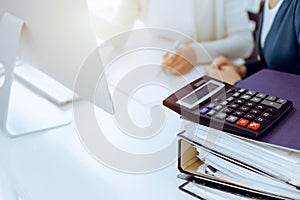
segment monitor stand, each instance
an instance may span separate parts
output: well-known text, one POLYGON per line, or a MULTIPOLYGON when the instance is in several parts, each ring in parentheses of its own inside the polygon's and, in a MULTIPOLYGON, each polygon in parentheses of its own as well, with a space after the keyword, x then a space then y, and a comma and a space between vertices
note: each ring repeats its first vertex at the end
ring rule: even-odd
POLYGON ((69 124, 72 120, 71 109, 69 108, 62 109, 51 102, 39 96, 28 89, 20 83, 14 80, 14 68, 15 68, 20 38, 24 21, 8 13, 5 13, 2 18, 0 25, 0 61, 3 65, 5 70, 4 75, 2 78, 3 83, 0 89, 0 128, 3 132, 12 137, 15 137, 27 134, 44 131, 69 124))

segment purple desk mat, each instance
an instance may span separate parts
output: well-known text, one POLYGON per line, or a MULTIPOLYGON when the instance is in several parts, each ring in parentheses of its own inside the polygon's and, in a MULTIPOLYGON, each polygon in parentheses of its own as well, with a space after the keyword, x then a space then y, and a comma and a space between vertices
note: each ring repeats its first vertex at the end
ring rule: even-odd
POLYGON ((293 102, 293 109, 276 125, 265 135, 259 139, 260 141, 289 148, 300 150, 300 76, 271 70, 262 70, 257 73, 251 76, 240 82, 237 86, 240 87, 252 90, 287 99, 293 102))

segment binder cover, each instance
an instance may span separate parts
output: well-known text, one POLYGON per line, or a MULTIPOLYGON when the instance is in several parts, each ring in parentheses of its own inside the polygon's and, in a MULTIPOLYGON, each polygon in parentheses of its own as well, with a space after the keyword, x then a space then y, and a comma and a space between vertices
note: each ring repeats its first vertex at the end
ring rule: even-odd
POLYGON ((300 133, 299 129, 300 113, 300 76, 292 74, 280 72, 272 70, 262 70, 242 81, 236 86, 241 87, 246 89, 253 90, 264 93, 268 93, 268 94, 291 100, 293 103, 293 108, 285 118, 275 127, 267 134, 260 138, 259 137, 259 141, 267 143, 274 145, 281 146, 286 148, 300 150, 300 133))
POLYGON ((257 195, 245 192, 244 194, 235 193, 235 191, 226 189, 219 186, 216 186, 208 184, 191 182, 187 181, 179 187, 179 189, 191 195, 197 199, 205 200, 206 199, 211 199, 226 200, 230 199, 231 200, 242 200, 263 199, 270 199, 267 196, 264 198, 260 195, 257 195))
MULTIPOLYGON (((292 199, 287 197, 270 193, 266 191, 259 191, 254 189, 239 185, 235 183, 224 180, 198 172, 198 168, 204 163, 197 157, 197 152, 196 147, 200 145, 203 149, 206 147, 202 146, 195 141, 191 141, 191 140, 179 134, 180 139, 178 145, 179 143, 179 151, 178 168, 181 173, 178 177, 188 181, 186 182, 191 182, 203 185, 212 188, 226 192, 229 192, 239 196, 255 198, 256 199, 292 199)), ((179 188, 184 191, 188 193, 201 199, 202 197, 196 194, 192 191, 187 190, 185 187, 187 183, 180 186, 179 188)), ((207 149, 210 153, 217 154, 222 157, 222 155, 217 153, 212 150, 207 149)))

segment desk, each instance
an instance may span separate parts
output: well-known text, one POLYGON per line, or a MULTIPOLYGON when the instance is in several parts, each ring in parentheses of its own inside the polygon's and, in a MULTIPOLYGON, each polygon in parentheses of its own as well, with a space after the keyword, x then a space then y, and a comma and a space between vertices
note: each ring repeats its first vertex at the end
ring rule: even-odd
MULTIPOLYGON (((165 168, 151 173, 137 175, 119 172, 109 168, 96 161, 86 150, 80 141, 73 124, 42 133, 34 134, 11 140, 2 134, 0 135, 1 155, 1 164, 9 175, 13 187, 24 196, 23 200, 48 200, 59 199, 63 200, 68 199, 77 200, 90 199, 110 199, 114 200, 121 199, 189 199, 189 197, 176 188, 183 182, 176 178, 178 171, 175 157, 174 162, 165 168)), ((80 102, 75 106, 84 107, 88 102, 80 102)), ((99 114, 106 115, 100 111, 99 114)))
MULTIPOLYGON (((48 131, 29 135, 13 139, 6 137, 2 132, 0 135, 0 145, 2 150, 0 153, 0 161, 1 169, 9 178, 7 185, 11 186, 12 192, 16 192, 20 194, 23 200, 70 200, 81 200, 85 199, 92 200, 106 199, 109 200, 160 199, 172 199, 181 200, 195 199, 190 196, 180 191, 178 187, 183 181, 177 178, 177 158, 172 162, 162 168, 152 172, 137 174, 127 173, 114 170, 96 161, 83 145, 77 132, 75 122, 69 125, 48 131)), ((110 141, 120 148, 133 153, 149 153, 163 147, 176 137, 177 130, 180 129, 175 124, 180 124, 179 116, 165 108, 167 116, 169 116, 164 130, 156 136, 146 140, 139 140, 133 139, 126 135, 116 128, 113 117, 101 110, 96 109, 96 116, 106 121, 101 121, 103 128, 109 130, 106 134, 110 141)), ((83 101, 73 104, 77 109, 83 109, 87 106, 91 106, 88 102, 83 101)), ((162 74, 168 81, 176 78, 162 74)), ((131 110, 135 111, 134 106, 138 104, 140 99, 134 102, 131 110)), ((115 80, 109 78, 114 76, 111 73, 107 78, 114 83, 115 80)), ((0 178, 5 178, 2 173, 0 173, 0 178)), ((154 103, 160 100, 154 99, 154 103)), ((136 92, 137 96, 142 93, 136 92)), ((164 95, 158 98, 163 99, 164 95)), ((135 119, 139 121, 139 116, 135 119)), ((157 72, 161 69, 156 68, 157 72)), ((132 66, 129 62, 128 66, 132 66)), ((196 74, 195 78, 200 74, 196 74)), ((124 64, 122 69, 125 69, 124 64)), ((146 59, 142 57, 141 60, 146 59)))
MULTIPOLYGON (((44 132, 13 139, 7 137, 3 134, 0 134, 0 145, 2 149, 0 157, 0 181, 5 180, 6 189, 12 188, 22 196, 22 200, 51 200, 55 199, 60 200, 70 199, 75 200, 90 199, 88 200, 110 199, 115 200, 152 199, 169 199, 186 200, 194 198, 178 190, 178 186, 184 182, 176 177, 178 172, 176 157, 173 162, 161 169, 149 173, 135 174, 121 172, 110 168, 101 163, 97 162, 85 148, 81 142, 74 123, 70 125, 44 132)), ((96 114, 99 118, 105 119, 104 128, 110 131, 107 136, 111 142, 130 152, 140 152, 144 153, 151 152, 158 148, 162 148, 168 142, 175 137, 178 127, 168 127, 157 137, 151 138, 151 140, 134 140, 121 132, 114 126, 113 117, 101 110, 96 109, 96 114), (157 145, 153 145, 153 143, 160 141, 157 145)), ((240 86, 280 96, 282 94, 268 91, 267 87, 273 87, 273 82, 265 82, 265 86, 261 87, 261 80, 279 73, 266 70, 259 73, 242 82, 240 86)), ((180 121, 177 115, 166 109, 168 120, 167 124, 179 124, 180 121)), ((75 107, 84 109, 87 106, 91 106, 87 101, 76 102, 75 107)), ((111 84, 111 90, 114 90, 112 83, 117 80, 114 74, 110 74, 107 79, 111 84)), ((186 76, 197 77, 199 74, 192 72, 186 76)), ((6 195, 14 199, 12 194, 8 190, 6 195)), ((169 80, 175 80, 174 77, 169 77, 163 74, 169 80)), ((132 106, 139 103, 139 98, 132 106)), ((143 97, 136 92, 138 98, 143 97)), ((132 66, 128 61, 128 66, 132 66)), ((298 100, 295 104, 299 105, 298 100)), ((164 98, 163 95, 158 98, 164 98)), ((160 99, 154 99, 155 102, 160 99)), ((5 200, 11 200, 6 197, 5 200)))

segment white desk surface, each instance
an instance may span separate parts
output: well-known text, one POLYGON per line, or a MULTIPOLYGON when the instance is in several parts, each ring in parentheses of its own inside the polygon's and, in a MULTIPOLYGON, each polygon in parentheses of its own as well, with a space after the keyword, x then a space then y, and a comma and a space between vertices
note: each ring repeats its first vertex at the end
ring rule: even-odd
MULTIPOLYGON (((3 194, 0 199, 10 200, 8 197, 15 191, 21 196, 22 200, 82 200, 89 199, 122 200, 147 199, 152 200, 165 199, 195 199, 177 189, 184 181, 177 178, 178 171, 177 166, 177 158, 166 166, 153 172, 137 174, 121 172, 110 168, 94 159, 81 142, 74 122, 66 126, 48 131, 15 138, 9 138, 1 132, 0 137, 0 143, 1 149, 0 154, 0 184, 3 194), (10 187, 13 192, 9 193, 10 187)), ((113 117, 100 110, 96 111, 97 118, 106 120, 99 125, 104 131, 106 136, 112 144, 125 151, 137 154, 149 153, 158 151, 175 139, 180 127, 180 120, 178 115, 165 108, 166 124, 155 137, 141 140, 132 138, 120 131, 116 125, 113 117)), ((185 79, 159 73, 160 69, 158 64, 161 60, 161 53, 152 52, 157 63, 157 72, 164 83, 149 85, 136 91, 129 106, 129 114, 135 124, 149 124, 148 112, 142 109, 149 109, 155 104, 159 106, 164 98, 171 93, 163 87, 166 82, 170 83, 176 89, 187 83, 185 79), (151 91, 155 94, 150 96, 155 98, 148 98, 151 91), (146 103, 140 106, 141 101, 146 103)), ((120 59, 123 67, 117 69, 112 66, 107 72, 107 77, 112 93, 119 78, 134 65, 126 56, 120 59)), ((195 70, 184 77, 191 81, 203 72, 195 70)), ((82 101, 75 103, 75 108, 83 108, 90 103, 82 101)), ((138 56, 134 53, 128 56, 138 56)), ((140 59, 146 64, 144 59, 140 59)), ((116 66, 120 66, 117 62, 116 66)))

